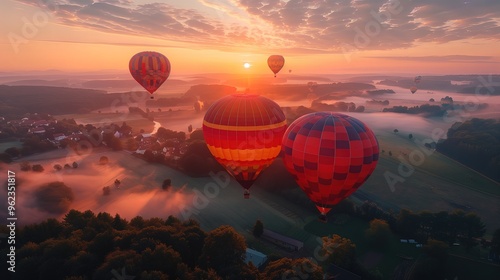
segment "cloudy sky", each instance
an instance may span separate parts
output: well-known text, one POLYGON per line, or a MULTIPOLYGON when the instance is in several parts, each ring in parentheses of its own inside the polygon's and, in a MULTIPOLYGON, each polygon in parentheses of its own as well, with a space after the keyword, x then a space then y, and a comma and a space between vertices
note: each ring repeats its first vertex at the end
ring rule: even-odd
POLYGON ((286 60, 285 68, 297 74, 338 73, 417 73, 427 74, 450 73, 499 73, 500 66, 500 0, 340 0, 336 1, 324 0, 139 0, 1 0, 0 7, 2 12, 0 31, 0 52, 3 56, 0 71, 12 71, 56 69, 70 71, 87 71, 109 69, 127 69, 129 57, 140 51, 153 50, 165 54, 172 62, 172 74, 253 72, 258 73, 267 71, 266 60, 270 54, 282 54, 286 60), (242 69, 244 61, 252 64, 251 70, 242 69))

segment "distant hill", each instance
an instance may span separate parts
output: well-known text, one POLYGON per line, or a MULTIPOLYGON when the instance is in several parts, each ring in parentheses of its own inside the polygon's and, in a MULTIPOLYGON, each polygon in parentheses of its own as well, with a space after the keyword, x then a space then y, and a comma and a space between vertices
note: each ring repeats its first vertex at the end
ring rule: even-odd
POLYGON ((183 99, 190 99, 194 101, 197 100, 204 102, 206 107, 218 99, 228 95, 234 94, 237 92, 237 88, 231 86, 214 84, 216 85, 197 85, 191 86, 191 88, 184 94, 183 99))
POLYGON ((29 86, 49 86, 64 87, 68 87, 71 85, 69 81, 65 79, 53 80, 33 79, 25 79, 23 80, 19 80, 11 82, 4 83, 4 85, 17 86, 22 86, 20 85, 29 86))
MULTIPOLYGON (((128 88, 132 89, 132 88, 140 86, 136 81, 131 78, 129 79, 120 79, 112 80, 114 79, 92 80, 81 83, 83 88, 101 89, 110 88, 128 88)), ((190 83, 182 80, 168 79, 165 83, 165 85, 173 86, 182 85, 190 83)))
MULTIPOLYGON (((496 85, 494 86, 489 84, 500 80, 500 75, 445 75, 443 76, 422 76, 421 82, 416 85, 419 89, 430 90, 443 90, 461 93, 476 93, 476 90, 486 91, 487 89, 489 94, 494 95, 499 95, 500 86, 496 85)), ((378 84, 382 85, 403 87, 404 88, 409 88, 415 85, 414 77, 384 76, 375 77, 355 77, 350 79, 354 81, 362 81, 370 78, 373 80, 381 80, 378 84)))
POLYGON ((3 116, 22 115, 26 113, 45 113, 55 115, 60 114, 85 113, 111 105, 114 100, 120 100, 121 94, 108 94, 104 91, 96 90, 59 87, 35 86, 12 86, 0 85, 0 108, 3 116))

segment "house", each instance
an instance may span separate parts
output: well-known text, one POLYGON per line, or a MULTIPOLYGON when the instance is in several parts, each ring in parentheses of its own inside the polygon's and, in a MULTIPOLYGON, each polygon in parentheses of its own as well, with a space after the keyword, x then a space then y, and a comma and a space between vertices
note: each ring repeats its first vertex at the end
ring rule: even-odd
POLYGON ((53 134, 53 139, 56 141, 61 141, 65 139, 66 138, 68 138, 62 133, 55 133, 57 134, 53 134))
POLYGON ((297 240, 277 233, 269 230, 268 229, 264 229, 262 236, 265 239, 281 247, 294 251, 298 251, 304 246, 303 242, 297 240))
POLYGON ((32 126, 49 126, 49 122, 45 120, 37 120, 39 121, 34 121, 32 124, 32 126))
POLYGON ((29 132, 33 133, 34 134, 42 134, 46 132, 45 128, 41 127, 36 127, 34 128, 29 130, 29 132))
POLYGON ((246 250, 245 259, 245 263, 249 264, 251 262, 255 267, 260 268, 267 260, 267 256, 264 254, 255 250, 247 248, 246 250))

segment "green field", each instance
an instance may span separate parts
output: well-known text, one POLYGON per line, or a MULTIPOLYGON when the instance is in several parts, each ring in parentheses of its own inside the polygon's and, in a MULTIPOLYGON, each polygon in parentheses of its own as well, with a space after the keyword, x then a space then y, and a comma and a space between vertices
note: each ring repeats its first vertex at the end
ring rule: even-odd
POLYGON ((427 210, 432 212, 445 211, 451 211, 459 209, 469 212, 476 212, 487 226, 486 238, 490 236, 495 229, 500 227, 500 184, 461 164, 437 152, 429 150, 430 155, 426 155, 416 144, 405 136, 392 133, 392 132, 379 132, 377 134, 381 149, 385 149, 385 153, 381 153, 381 157, 375 171, 367 181, 354 195, 359 200, 371 199, 384 208, 391 208, 397 211, 402 208, 406 208, 416 212, 427 210), (402 168, 401 159, 409 163, 408 156, 414 151, 421 151, 425 156, 419 165, 413 165, 414 170, 412 174, 406 169, 402 168), (403 181, 390 185, 387 180, 385 174, 392 174, 398 177, 403 181), (387 155, 390 150, 393 156, 387 155))
POLYGON ((452 280, 457 279, 470 279, 493 280, 498 280, 500 277, 500 265, 496 264, 496 265, 485 261, 481 261, 472 260, 457 256, 453 255, 450 255, 447 260, 447 264, 446 271, 447 271, 446 278, 452 280))

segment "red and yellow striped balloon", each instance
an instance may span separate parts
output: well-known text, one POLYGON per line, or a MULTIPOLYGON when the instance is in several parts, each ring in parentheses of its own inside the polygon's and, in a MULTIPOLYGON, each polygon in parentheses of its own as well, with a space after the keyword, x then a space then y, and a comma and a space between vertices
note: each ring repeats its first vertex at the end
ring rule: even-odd
POLYGON ((206 112, 203 123, 203 132, 205 140, 210 151, 215 158, 245 189, 245 197, 248 198, 249 194, 248 190, 261 172, 270 165, 280 152, 282 137, 286 129, 286 122, 284 114, 278 104, 271 100, 262 96, 256 95, 237 94, 224 97, 215 102, 206 112))
POLYGON ((135 80, 149 92, 152 94, 166 81, 169 76, 171 70, 171 66, 169 60, 163 55, 157 52, 146 51, 138 53, 132 57, 129 63, 129 69, 132 76, 135 80))

